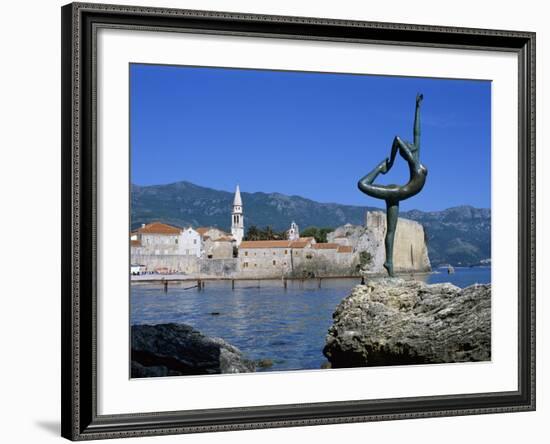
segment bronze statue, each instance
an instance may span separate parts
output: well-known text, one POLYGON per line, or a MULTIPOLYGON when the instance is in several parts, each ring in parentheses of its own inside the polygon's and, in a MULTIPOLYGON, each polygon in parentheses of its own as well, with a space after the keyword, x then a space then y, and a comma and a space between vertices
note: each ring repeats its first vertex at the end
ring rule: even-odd
POLYGON ((428 172, 426 167, 420 163, 419 157, 420 151, 420 106, 423 99, 423 94, 417 94, 414 127, 414 143, 404 141, 397 136, 394 139, 391 150, 391 155, 383 161, 358 182, 359 189, 369 196, 385 200, 386 204, 387 228, 385 240, 386 259, 384 265, 389 275, 394 277, 393 264, 393 246, 399 211, 399 202, 418 194, 424 186, 428 172), (404 186, 392 185, 377 185, 373 183, 379 174, 385 174, 392 168, 397 152, 409 164, 410 178, 404 186))

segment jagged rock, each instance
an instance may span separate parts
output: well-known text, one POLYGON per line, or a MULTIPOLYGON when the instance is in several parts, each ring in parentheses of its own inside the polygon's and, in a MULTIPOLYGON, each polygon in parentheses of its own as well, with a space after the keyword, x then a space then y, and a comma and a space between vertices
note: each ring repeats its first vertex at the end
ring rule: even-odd
POLYGON ((367 366, 480 361, 491 360, 491 285, 477 285, 461 289, 449 283, 428 285, 416 280, 389 279, 367 281, 366 285, 358 285, 338 306, 333 315, 333 324, 329 329, 323 352, 334 368, 361 367, 367 366))
POLYGON ((206 336, 188 325, 171 323, 169 324, 145 325, 133 325, 131 333, 131 349, 132 357, 131 373, 133 378, 164 376, 212 374, 219 373, 242 373, 255 371, 255 364, 245 358, 240 350, 220 338, 206 336))
POLYGON ((256 362, 257 366, 261 368, 269 368, 273 366, 273 362, 271 359, 267 359, 261 359, 256 362))

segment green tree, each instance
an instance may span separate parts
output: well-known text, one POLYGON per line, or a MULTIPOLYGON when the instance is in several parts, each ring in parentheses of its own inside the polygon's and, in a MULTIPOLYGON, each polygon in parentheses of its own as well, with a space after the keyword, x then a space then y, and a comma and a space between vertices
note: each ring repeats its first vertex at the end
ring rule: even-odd
POLYGON ((318 243, 327 243, 327 234, 333 231, 333 228, 329 227, 323 227, 309 226, 300 232, 302 237, 314 237, 318 243))
POLYGON ((253 225, 251 225, 248 229, 246 234, 244 240, 254 241, 261 240, 280 240, 285 239, 285 232, 280 232, 273 230, 272 226, 266 226, 263 230, 253 225))
POLYGON ((271 226, 267 226, 264 230, 264 240, 273 240, 274 238, 274 232, 271 226))
POLYGON ((260 231, 255 225, 251 225, 248 229, 246 235, 244 236, 244 240, 251 241, 260 240, 260 231))

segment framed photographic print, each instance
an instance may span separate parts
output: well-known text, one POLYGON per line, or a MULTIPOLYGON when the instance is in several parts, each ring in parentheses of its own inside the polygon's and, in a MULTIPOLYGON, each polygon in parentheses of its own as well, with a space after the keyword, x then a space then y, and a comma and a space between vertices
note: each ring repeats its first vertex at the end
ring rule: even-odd
POLYGON ((522 411, 535 409, 535 33, 107 5, 74 3, 62 7, 62 285, 62 436, 75 440, 522 411))

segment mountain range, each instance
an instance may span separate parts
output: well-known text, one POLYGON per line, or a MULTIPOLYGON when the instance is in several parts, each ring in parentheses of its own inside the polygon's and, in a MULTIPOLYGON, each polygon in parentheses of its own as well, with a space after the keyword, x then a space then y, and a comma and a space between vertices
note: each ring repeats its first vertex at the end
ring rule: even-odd
MULTIPOLYGON (((145 186, 131 185, 131 220, 132 229, 155 220, 182 227, 187 226, 215 226, 225 230, 230 230, 233 193, 200 186, 184 181, 170 184, 145 186)), ((449 264, 456 266, 477 265, 483 260, 491 257, 491 216, 490 209, 480 209, 465 205, 444 210, 427 212, 416 210, 401 212, 400 216, 420 222, 425 228, 430 258, 432 265, 449 264)), ((270 226, 276 231, 285 230, 293 220, 302 228, 310 226, 336 227, 349 223, 356 225, 364 224, 366 210, 381 210, 381 208, 317 202, 303 197, 261 192, 250 193, 242 192, 245 227, 253 225, 260 227, 270 226)))

